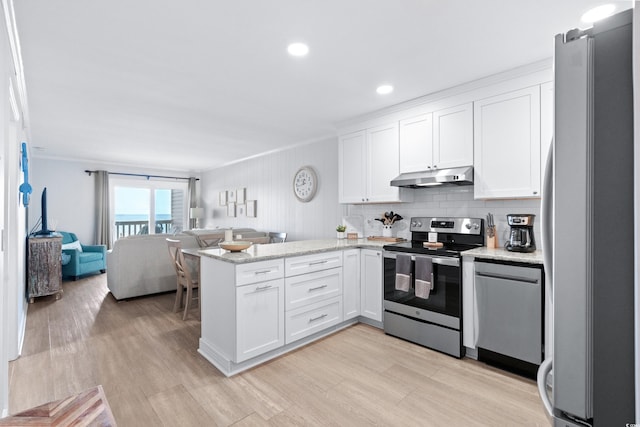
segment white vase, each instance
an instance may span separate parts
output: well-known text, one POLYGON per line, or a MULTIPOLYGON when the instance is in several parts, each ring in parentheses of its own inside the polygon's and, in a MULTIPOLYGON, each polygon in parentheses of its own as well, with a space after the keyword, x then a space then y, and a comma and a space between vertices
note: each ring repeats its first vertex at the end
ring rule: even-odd
POLYGON ((382 236, 385 237, 392 237, 392 226, 390 225, 383 225, 382 236))
POLYGON ((337 239, 344 239, 345 235, 345 233, 343 232, 337 232, 337 239))

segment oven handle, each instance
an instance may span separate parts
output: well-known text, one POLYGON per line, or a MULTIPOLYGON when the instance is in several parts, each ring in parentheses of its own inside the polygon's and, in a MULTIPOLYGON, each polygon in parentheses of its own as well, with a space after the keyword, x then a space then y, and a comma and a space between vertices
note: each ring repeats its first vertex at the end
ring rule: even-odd
MULTIPOLYGON (((433 264, 443 265, 447 266, 460 267, 460 259, 456 257, 443 257, 424 255, 423 254, 417 255, 411 254, 412 261, 415 261, 416 256, 423 256, 431 259, 433 264)), ((386 258, 395 259, 398 252, 387 251, 383 251, 383 257, 386 258)))

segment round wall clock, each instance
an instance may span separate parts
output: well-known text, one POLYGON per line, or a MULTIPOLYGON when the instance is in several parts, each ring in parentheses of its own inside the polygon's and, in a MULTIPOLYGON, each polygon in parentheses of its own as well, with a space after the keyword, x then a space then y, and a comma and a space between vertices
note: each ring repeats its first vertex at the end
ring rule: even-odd
POLYGON ((318 183, 317 176, 313 168, 309 166, 304 166, 299 169, 294 176, 293 185, 293 190, 296 198, 302 202, 307 202, 313 199, 316 192, 318 183))

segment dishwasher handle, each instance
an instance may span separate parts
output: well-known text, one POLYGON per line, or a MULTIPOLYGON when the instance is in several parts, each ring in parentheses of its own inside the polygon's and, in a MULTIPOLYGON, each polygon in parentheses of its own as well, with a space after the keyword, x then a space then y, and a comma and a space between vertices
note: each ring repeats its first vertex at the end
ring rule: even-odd
POLYGON ((539 284, 539 279, 534 279, 523 277, 496 274, 480 272, 475 272, 476 276, 496 279, 503 280, 507 280, 527 283, 532 284, 539 284))

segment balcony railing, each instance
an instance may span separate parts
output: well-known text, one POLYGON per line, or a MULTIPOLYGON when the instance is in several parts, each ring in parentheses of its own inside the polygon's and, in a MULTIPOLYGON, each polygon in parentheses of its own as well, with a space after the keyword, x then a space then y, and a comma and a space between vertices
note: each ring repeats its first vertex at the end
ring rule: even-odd
MULTIPOLYGON (((117 239, 118 238, 126 237, 130 235, 136 235, 149 234, 148 226, 150 222, 142 220, 144 221, 115 221, 117 239)), ((169 219, 170 220, 157 220, 155 223, 155 234, 170 234, 172 226, 173 220, 169 219)))

